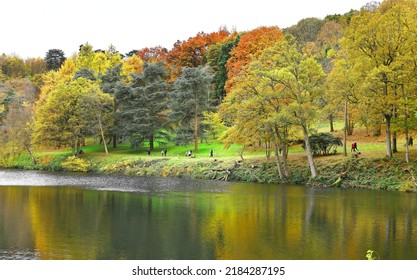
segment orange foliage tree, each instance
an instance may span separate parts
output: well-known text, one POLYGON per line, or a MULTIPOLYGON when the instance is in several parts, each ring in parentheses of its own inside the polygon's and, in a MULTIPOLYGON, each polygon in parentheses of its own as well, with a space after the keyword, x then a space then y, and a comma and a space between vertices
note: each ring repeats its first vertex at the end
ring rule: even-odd
POLYGON ((238 76, 241 71, 254 59, 258 58, 264 49, 273 46, 277 42, 282 41, 283 37, 282 31, 278 27, 272 26, 274 27, 261 27, 247 32, 241 36, 238 44, 231 52, 231 56, 226 65, 228 73, 228 80, 226 84, 226 92, 229 92, 231 87, 233 86, 233 82, 234 78, 238 76))
POLYGON ((168 51, 165 47, 158 46, 149 48, 147 47, 142 49, 138 51, 138 57, 140 57, 144 62, 153 63, 162 61, 166 61, 168 55, 168 51))
POLYGON ((208 62, 206 56, 207 51, 210 46, 218 43, 222 43, 226 42, 229 36, 229 32, 224 29, 220 29, 219 31, 210 33, 209 34, 202 32, 198 33, 195 37, 191 37, 186 41, 177 41, 169 52, 167 58, 167 62, 171 64, 174 69, 172 75, 174 78, 179 76, 181 71, 182 67, 196 67, 204 65, 208 62))

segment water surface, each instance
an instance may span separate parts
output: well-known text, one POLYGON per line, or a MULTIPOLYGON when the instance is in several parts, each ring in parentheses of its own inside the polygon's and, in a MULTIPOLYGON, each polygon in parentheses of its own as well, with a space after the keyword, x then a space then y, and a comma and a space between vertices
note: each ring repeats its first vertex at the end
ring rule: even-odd
POLYGON ((168 178, 151 178, 86 174, 51 173, 28 171, 0 171, 0 259, 260 259, 364 259, 368 248, 377 251, 382 259, 417 259, 417 205, 415 194, 360 190, 318 189, 301 186, 289 186, 270 184, 228 183, 168 178))

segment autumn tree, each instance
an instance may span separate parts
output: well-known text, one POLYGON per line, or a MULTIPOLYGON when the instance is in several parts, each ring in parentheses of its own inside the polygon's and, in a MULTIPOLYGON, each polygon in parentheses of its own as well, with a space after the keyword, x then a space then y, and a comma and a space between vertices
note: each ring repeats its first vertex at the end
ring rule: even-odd
POLYGON ((229 127, 224 134, 224 143, 227 148, 233 143, 241 144, 243 148, 240 153, 245 149, 259 147, 259 143, 263 143, 268 152, 269 143, 273 144, 276 163, 278 172, 280 179, 289 178, 290 174, 287 165, 287 138, 288 124, 281 115, 282 109, 285 105, 285 96, 281 85, 269 77, 269 72, 273 70, 273 66, 265 61, 271 61, 270 55, 265 55, 264 61, 253 61, 246 70, 240 74, 233 87, 220 106, 219 112, 229 127), (280 150, 283 151, 282 156, 282 161, 280 158, 280 150))
POLYGON ((159 46, 155 46, 157 47, 153 47, 149 48, 147 47, 137 51, 136 55, 141 58, 144 62, 151 63, 163 61, 166 61, 168 55, 168 51, 166 48, 159 46))
POLYGON ((383 2, 379 8, 366 9, 362 9, 360 13, 352 18, 350 26, 347 29, 342 43, 350 57, 357 65, 356 69, 361 72, 362 79, 357 81, 362 84, 362 99, 363 103, 371 105, 370 109, 381 114, 385 120, 386 142, 386 154, 388 158, 392 157, 393 150, 391 137, 392 133, 391 125, 397 114, 398 102, 398 76, 401 70, 397 63, 400 59, 402 54, 409 54, 410 48, 409 40, 410 38, 410 27, 412 26, 415 10, 415 1, 399 1, 389 0, 383 2))
POLYGON ((131 77, 130 74, 135 74, 139 73, 143 71, 143 60, 135 54, 133 54, 133 55, 124 60, 121 67, 121 71, 120 73, 123 77, 123 79, 127 81, 125 82, 131 81, 131 77))
MULTIPOLYGON (((107 111, 111 97, 95 98, 91 98, 97 95, 105 95, 101 91, 97 84, 84 78, 79 78, 70 82, 58 85, 46 96, 44 100, 40 100, 37 106, 34 128, 34 139, 35 143, 42 146, 47 145, 51 145, 55 147, 70 146, 74 156, 80 149, 81 142, 84 137, 91 136, 99 131, 92 128, 92 120, 96 119, 97 124, 99 119, 90 115, 100 115, 107 111), (100 102, 96 104, 87 104, 84 102, 100 102), (91 108, 98 108, 99 113, 91 108)), ((105 117, 100 117, 102 121, 105 117)))
POLYGON ((296 39, 300 44, 304 45, 309 42, 315 42, 319 33, 322 28, 323 24, 323 21, 317 18, 307 18, 300 20, 297 24, 285 29, 284 30, 285 33, 289 33, 296 38, 296 39))
POLYGON ((311 175, 313 178, 317 176, 317 171, 314 163, 309 140, 309 127, 314 120, 318 111, 317 104, 323 92, 323 87, 325 79, 325 75, 319 63, 308 55, 298 49, 295 39, 291 36, 286 36, 285 40, 277 44, 272 48, 265 50, 271 59, 274 70, 266 74, 268 78, 283 86, 283 91, 287 104, 283 109, 282 115, 290 119, 292 123, 299 126, 303 135, 308 162, 310 167, 311 175))
POLYGON ((80 46, 80 50, 76 57, 76 68, 77 70, 85 68, 86 69, 90 69, 94 71, 95 75, 97 75, 105 73, 107 69, 111 68, 117 65, 122 62, 120 53, 116 51, 114 46, 110 45, 108 49, 104 51, 100 50, 94 51, 92 46, 88 43, 84 43, 86 44, 80 46))
POLYGON ((171 112, 169 117, 172 121, 177 134, 177 142, 183 143, 187 143, 191 132, 194 137, 195 152, 198 152, 199 136, 201 132, 201 123, 203 119, 203 112, 210 110, 211 90, 211 83, 213 76, 208 67, 200 67, 190 68, 185 66, 182 70, 181 76, 177 78, 173 84, 173 89, 169 95, 169 108, 171 112), (183 140, 179 139, 181 136, 183 140))
POLYGON ((25 77, 26 74, 25 69, 25 63, 23 59, 16 55, 8 56, 4 54, 3 54, 0 59, 0 66, 3 74, 8 77, 11 78, 21 78, 25 77))
POLYGON ((347 135, 352 135, 355 120, 350 105, 358 103, 357 93, 358 89, 356 82, 357 76, 356 78, 352 63, 350 63, 345 53, 340 52, 337 59, 335 59, 334 66, 328 76, 327 84, 327 90, 325 94, 325 97, 328 102, 327 105, 328 111, 334 112, 337 111, 343 111, 343 120, 344 124, 343 133, 343 147, 344 155, 347 156, 347 135))
POLYGON ((206 54, 209 47, 214 44, 221 43, 226 41, 229 35, 228 31, 224 29, 220 29, 219 31, 206 34, 208 33, 201 32, 185 41, 177 41, 174 45, 172 49, 168 53, 167 62, 173 66, 172 73, 172 79, 179 76, 181 73, 181 68, 184 67, 189 67, 189 68, 201 66, 206 64, 207 62, 206 54))
POLYGON ((4 88, 0 83, 0 159, 7 166, 7 162, 24 153, 24 152, 28 152, 34 165, 36 161, 34 154, 31 140, 33 127, 32 123, 33 107, 39 90, 26 78, 22 78, 20 79, 13 79, 4 84, 4 88), (6 94, 3 100, 1 98, 3 89, 6 90, 6 94), (3 107, 3 112, 1 109, 1 104, 3 107))
POLYGON ((281 30, 277 27, 259 27, 259 28, 249 31, 241 35, 238 42, 237 46, 233 48, 230 52, 230 58, 227 62, 226 66, 228 79, 225 86, 226 92, 230 91, 231 87, 233 86, 234 80, 239 74, 252 60, 257 59, 264 49, 273 45, 277 42, 281 41, 283 37, 281 30))
POLYGON ((25 69, 26 77, 35 77, 36 75, 40 75, 46 72, 46 64, 43 58, 29 58, 25 60, 25 69))

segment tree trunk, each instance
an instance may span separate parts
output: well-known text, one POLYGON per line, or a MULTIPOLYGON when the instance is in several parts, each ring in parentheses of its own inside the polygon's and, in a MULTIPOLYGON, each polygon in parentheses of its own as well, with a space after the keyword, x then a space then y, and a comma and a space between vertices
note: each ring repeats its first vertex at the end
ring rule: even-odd
POLYGON ((355 123, 354 122, 351 118, 349 119, 348 117, 347 133, 349 136, 353 135, 354 127, 355 123))
POLYGON ((197 96, 195 96, 194 107, 195 107, 194 124, 194 131, 195 151, 193 152, 198 152, 198 108, 198 101, 197 96))
POLYGON ((386 154, 389 159, 393 158, 392 157, 391 140, 391 131, 390 127, 391 123, 391 116, 387 114, 385 114, 384 117, 385 117, 386 125, 386 154))
POLYGON ((271 134, 274 147, 274 151, 276 164, 279 176, 279 179, 283 180, 283 175, 280 163, 279 154, 279 147, 277 143, 277 140, 274 134, 274 132, 271 128, 271 134))
POLYGON ((97 116, 98 120, 99 126, 102 139, 102 142, 103 140, 106 155, 108 155, 108 150, 104 135, 104 132, 102 127, 100 115, 97 116))
POLYGON ((305 147, 308 161, 311 173, 311 177, 314 178, 318 177, 317 176, 317 172, 316 168, 314 164, 313 156, 312 155, 310 143, 307 129, 307 125, 304 123, 300 126, 302 126, 303 136, 304 134, 305 147))
POLYGON ((288 147, 286 139, 287 139, 286 135, 286 128, 284 128, 284 135, 281 134, 277 126, 275 126, 275 130, 276 136, 277 136, 280 143, 282 149, 282 153, 283 157, 282 156, 283 164, 283 168, 284 174, 287 179, 290 178, 290 174, 288 168, 287 161, 288 151, 288 147))
POLYGON ((28 151, 32 160, 32 162, 35 166, 37 163, 36 159, 31 149, 28 145, 25 145, 26 150, 28 151))
POLYGON ((348 104, 348 100, 347 95, 345 95, 344 112, 344 121, 343 138, 343 146, 344 156, 347 156, 347 137, 348 121, 347 116, 348 104))
POLYGON ((397 153, 398 152, 397 147, 397 133, 395 132, 393 132, 392 147, 392 151, 393 153, 397 153))
POLYGON ((406 141, 406 162, 408 163, 410 162, 409 151, 409 133, 407 128, 406 131, 405 137, 406 141))
POLYGON ((334 132, 334 119, 333 114, 330 114, 329 118, 330 126, 330 132, 334 132))
POLYGON ((279 177, 282 181, 283 177, 283 174, 280 162, 279 153, 279 147, 276 142, 275 140, 274 143, 274 151, 276 164, 279 176, 279 177))
MULTIPOLYGON (((116 133, 112 135, 112 139, 113 143, 112 142, 113 148, 115 148, 117 147, 117 137, 116 133)), ((116 114, 118 106, 116 98, 114 98, 114 104, 113 109, 114 114, 116 114)), ((117 118, 115 118, 114 126, 112 127, 117 127, 118 125, 117 118)))
POLYGON ((117 136, 115 133, 112 137, 112 142, 113 148, 116 148, 117 146, 117 136))
POLYGON ((149 137, 149 149, 152 150, 154 149, 154 136, 152 133, 149 137))

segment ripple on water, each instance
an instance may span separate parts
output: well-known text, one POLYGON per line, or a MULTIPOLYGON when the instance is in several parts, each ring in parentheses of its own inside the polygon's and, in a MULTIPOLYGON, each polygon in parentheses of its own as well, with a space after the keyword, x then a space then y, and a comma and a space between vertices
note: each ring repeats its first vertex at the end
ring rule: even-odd
POLYGON ((23 250, 16 251, 18 250, 12 251, 0 250, 0 260, 34 260, 38 259, 38 254, 34 252, 28 251, 21 251, 23 250))

